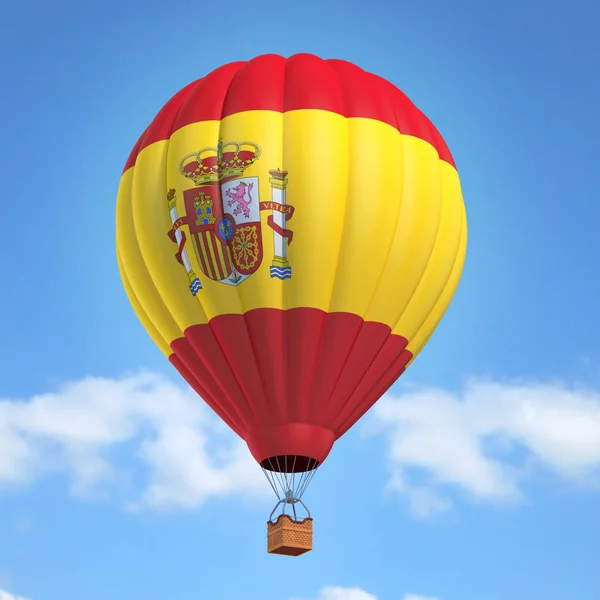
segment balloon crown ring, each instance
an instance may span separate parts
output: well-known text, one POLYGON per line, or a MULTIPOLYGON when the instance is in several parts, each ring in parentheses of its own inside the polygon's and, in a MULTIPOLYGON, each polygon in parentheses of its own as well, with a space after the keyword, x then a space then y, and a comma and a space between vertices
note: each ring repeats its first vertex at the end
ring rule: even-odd
POLYGON ((236 142, 232 141, 226 142, 219 141, 217 147, 206 147, 196 152, 190 153, 183 157, 179 165, 179 170, 182 175, 191 180, 198 186, 211 182, 221 181, 225 179, 242 177, 245 170, 260 158, 262 152, 260 146, 252 141, 236 142))

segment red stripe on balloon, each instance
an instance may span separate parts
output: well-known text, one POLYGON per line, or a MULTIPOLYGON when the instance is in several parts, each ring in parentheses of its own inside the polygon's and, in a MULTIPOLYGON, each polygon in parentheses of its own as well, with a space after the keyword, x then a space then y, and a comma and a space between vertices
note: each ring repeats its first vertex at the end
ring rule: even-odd
POLYGON ((168 139, 176 130, 193 123, 214 120, 218 121, 230 115, 252 110, 268 110, 282 113, 302 109, 315 109, 333 112, 348 118, 358 117, 374 119, 389 124, 404 134, 417 137, 431 144, 437 151, 441 160, 455 166, 452 156, 441 135, 430 121, 402 92, 389 82, 346 61, 332 59, 324 60, 310 54, 298 54, 287 58, 276 55, 263 55, 246 62, 235 62, 223 66, 183 88, 162 109, 138 141, 125 166, 125 171, 134 165, 139 152, 152 143, 168 139))
POLYGON ((298 308, 285 311, 269 308, 252 310, 244 314, 221 315, 212 319, 209 324, 192 326, 185 331, 185 338, 172 342, 172 364, 184 363, 197 388, 206 390, 200 395, 230 427, 246 440, 257 462, 274 456, 291 455, 307 456, 322 462, 328 454, 334 441, 368 410, 374 402, 399 376, 412 356, 406 348, 407 339, 392 333, 389 327, 380 323, 363 321, 359 316, 347 313, 328 313, 314 308, 298 308))

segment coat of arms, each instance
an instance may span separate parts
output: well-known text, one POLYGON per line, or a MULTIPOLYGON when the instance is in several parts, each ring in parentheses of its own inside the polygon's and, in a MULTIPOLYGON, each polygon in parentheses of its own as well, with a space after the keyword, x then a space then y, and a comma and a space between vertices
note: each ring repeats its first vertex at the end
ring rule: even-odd
POLYGON ((272 278, 291 279, 291 268, 287 259, 287 247, 294 236, 285 223, 293 216, 294 208, 286 204, 287 171, 269 170, 272 197, 270 201, 259 201, 259 176, 245 177, 244 171, 261 157, 261 148, 253 142, 219 142, 218 147, 208 147, 184 156, 179 165, 180 174, 193 183, 194 187, 182 191, 186 215, 179 217, 177 210, 176 190, 170 189, 167 196, 172 224, 169 236, 178 246, 177 259, 186 269, 192 294, 196 295, 202 286, 189 260, 186 245, 188 237, 182 227, 187 226, 197 260, 204 275, 212 280, 228 285, 237 286, 258 270, 263 260, 263 245, 260 214, 263 209, 273 211, 266 221, 273 231, 275 252, 269 272, 272 278))

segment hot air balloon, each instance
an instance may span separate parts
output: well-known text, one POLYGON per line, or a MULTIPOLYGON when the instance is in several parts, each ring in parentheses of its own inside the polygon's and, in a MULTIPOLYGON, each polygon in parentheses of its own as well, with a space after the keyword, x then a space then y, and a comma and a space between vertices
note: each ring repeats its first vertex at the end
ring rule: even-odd
POLYGON ((309 481, 335 444, 399 378, 429 339, 450 302, 459 281, 466 252, 466 217, 458 174, 450 152, 435 127, 400 90, 387 81, 348 62, 301 54, 286 58, 272 54, 225 65, 183 88, 168 101, 136 143, 124 167, 117 198, 117 257, 123 284, 134 310, 152 339, 191 387, 234 432, 245 440, 280 500, 268 523, 268 552, 296 555, 312 549, 312 519, 295 514, 309 481))

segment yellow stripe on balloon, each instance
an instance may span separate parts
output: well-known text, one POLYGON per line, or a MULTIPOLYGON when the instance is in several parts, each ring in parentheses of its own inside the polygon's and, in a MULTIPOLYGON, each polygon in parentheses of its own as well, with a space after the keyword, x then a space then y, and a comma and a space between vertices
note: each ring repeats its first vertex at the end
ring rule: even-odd
MULTIPOLYGON (((383 270, 378 271, 378 282, 371 288, 372 301, 366 314, 366 320, 386 323, 393 328, 401 318, 412 299, 430 258, 437 237, 442 205, 442 186, 438 155, 433 147, 419 139, 397 134, 402 141, 403 153, 396 171, 402 176, 402 186, 395 198, 386 195, 383 191, 377 202, 383 205, 394 206, 397 212, 393 216, 394 234, 392 241, 380 244, 374 243, 366 250, 372 254, 378 251, 385 256, 386 262, 383 270)), ((386 175, 389 180, 394 177, 393 172, 386 175)))
MULTIPOLYGON (((459 256, 464 219, 462 200, 459 187, 455 189, 453 179, 443 175, 448 171, 444 169, 438 176, 443 183, 441 191, 442 198, 441 209, 435 242, 418 285, 395 327, 393 332, 404 336, 411 342, 430 314, 434 309, 436 302, 440 299, 459 256)), ((410 199, 418 202, 418 196, 410 199)), ((417 243, 414 248, 421 248, 417 243)))
POLYGON ((120 258, 121 270, 124 282, 128 285, 131 292, 136 299, 140 311, 139 316, 150 335, 154 340, 153 330, 146 328, 146 322, 152 323, 157 332, 162 339, 169 343, 174 339, 182 336, 182 331, 172 317, 171 312, 164 303, 151 278, 141 253, 135 228, 131 209, 132 201, 132 183, 135 169, 129 169, 122 177, 117 198, 117 254, 120 258))
POLYGON ((169 357, 172 353, 169 343, 160 333, 149 319, 147 314, 140 303, 132 288, 122 263, 120 253, 117 249, 117 257, 118 267, 126 294, 134 311, 144 328, 157 346, 166 357, 169 357))
POLYGON ((147 317, 166 341, 171 341, 190 325, 206 323, 219 314, 239 314, 257 308, 280 308, 311 307, 330 312, 350 312, 369 320, 384 323, 410 340, 409 349, 417 353, 435 328, 451 298, 462 270, 466 245, 466 221, 457 171, 441 159, 429 143, 400 133, 391 126, 373 119, 344 117, 324 110, 297 110, 282 114, 274 111, 250 111, 231 115, 222 120, 191 124, 175 132, 168 141, 154 142, 140 153, 134 166, 123 175, 119 194, 118 245, 130 259, 124 266, 130 287, 147 317), (213 281, 202 273, 187 224, 181 227, 187 236, 187 255, 204 288, 193 298, 184 268, 174 259, 178 247, 166 235, 172 226, 165 194, 174 187, 179 218, 185 214, 183 191, 194 185, 179 172, 180 160, 187 154, 217 144, 219 140, 258 143, 262 156, 245 170, 244 177, 258 176, 260 201, 271 201, 269 170, 280 168, 288 171, 287 203, 296 209, 287 226, 294 233, 287 252, 293 278, 283 281, 270 278, 269 268, 274 252, 273 232, 266 223, 271 211, 261 211, 263 262, 259 270, 236 288, 213 281))
MULTIPOLYGON (((462 225, 459 246, 457 256, 446 284, 434 307, 429 314, 416 333, 409 341, 408 348, 412 353, 413 357, 407 366, 411 364, 414 359, 426 344, 438 325, 450 303, 454 295, 460 279, 466 255, 467 239, 467 222, 466 215, 463 205, 462 214, 462 225)), ((447 171, 454 170, 449 165, 447 171)))

